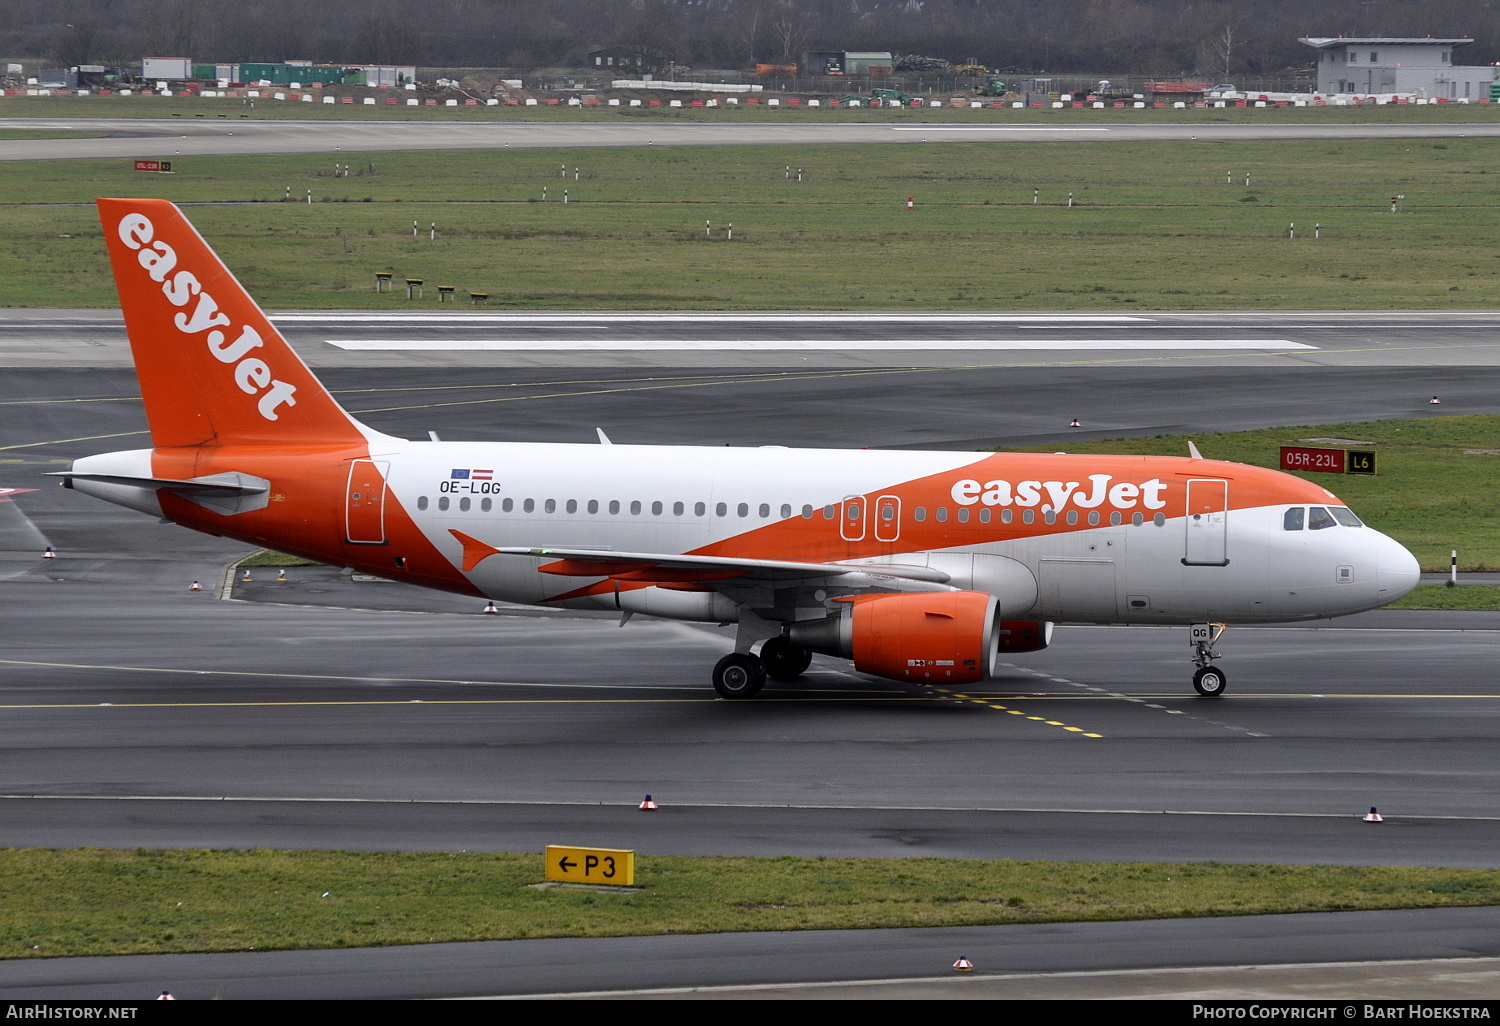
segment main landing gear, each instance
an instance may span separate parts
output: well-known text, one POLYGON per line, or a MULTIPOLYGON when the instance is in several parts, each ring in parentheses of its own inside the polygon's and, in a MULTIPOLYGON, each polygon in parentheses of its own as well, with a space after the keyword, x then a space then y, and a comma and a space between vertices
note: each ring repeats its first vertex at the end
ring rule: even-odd
POLYGON ((746 699, 755 696, 763 687, 768 677, 780 681, 796 680, 811 664, 811 652, 793 644, 785 638, 777 636, 763 642, 759 656, 747 653, 732 653, 719 660, 713 671, 713 686, 720 696, 727 699, 746 699))
POLYGON ((1221 623, 1192 624, 1191 631, 1191 642, 1194 648, 1194 663, 1199 667, 1193 677, 1193 687, 1202 697, 1220 697, 1227 686, 1227 678, 1221 669, 1211 664, 1213 660, 1223 657, 1212 648, 1227 627, 1221 623))

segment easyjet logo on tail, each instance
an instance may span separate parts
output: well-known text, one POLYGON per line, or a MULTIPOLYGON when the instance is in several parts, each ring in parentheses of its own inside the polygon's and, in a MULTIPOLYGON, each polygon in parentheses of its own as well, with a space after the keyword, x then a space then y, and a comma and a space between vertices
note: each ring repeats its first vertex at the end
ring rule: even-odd
POLYGON ((244 324, 234 340, 231 319, 220 310, 217 302, 191 270, 177 270, 178 259, 173 247, 155 238, 155 228, 150 219, 138 213, 124 215, 117 227, 119 239, 136 254, 140 265, 172 305, 185 309, 172 317, 177 330, 189 337, 199 335, 213 357, 227 366, 236 386, 247 395, 258 398, 255 408, 268 421, 278 421, 277 407, 296 405, 295 386, 276 378, 266 361, 248 354, 263 345, 263 339, 253 327, 244 324))

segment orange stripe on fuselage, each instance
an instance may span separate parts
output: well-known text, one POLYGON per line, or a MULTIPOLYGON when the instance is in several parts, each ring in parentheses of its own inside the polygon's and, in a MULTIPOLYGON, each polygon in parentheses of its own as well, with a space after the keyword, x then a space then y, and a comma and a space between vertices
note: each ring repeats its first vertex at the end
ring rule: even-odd
POLYGON ((798 515, 692 550, 691 554, 815 561, 846 560, 1011 541, 1069 533, 1109 525, 1111 512, 1119 512, 1127 525, 1136 512, 1149 521, 1158 511, 1170 519, 1186 515, 1186 482, 1197 479, 1228 480, 1230 510, 1297 503, 1337 504, 1339 500, 1319 485, 1277 471, 1227 462, 1151 456, 1092 456, 1041 454, 995 454, 958 468, 869 491, 859 496, 865 537, 858 541, 844 540, 839 531, 845 506, 835 506, 836 518, 827 520, 819 508, 810 521, 798 515), (877 503, 890 495, 900 500, 899 536, 886 542, 875 538, 877 503), (992 482, 1007 482, 1013 502, 987 504, 983 496, 992 482), (973 502, 960 504, 953 492, 960 481, 974 481, 981 487, 973 502), (1038 484, 1038 501, 1024 507, 1013 500, 1026 482, 1038 484), (1092 475, 1106 475, 1101 503, 1092 509, 1078 504, 1077 498, 1092 499, 1097 487, 1092 475), (1134 498, 1118 504, 1110 501, 1110 490, 1121 484, 1138 488, 1134 498), (1152 481, 1160 482, 1156 508, 1147 508, 1141 487, 1152 481), (1067 493, 1053 524, 1045 523, 1044 509, 1060 493, 1067 493), (1014 513, 1011 524, 1001 523, 1001 511, 1008 508, 1014 513), (991 511, 990 524, 980 523, 978 514, 983 508, 991 511), (918 523, 913 515, 918 506, 926 510, 926 520, 918 523), (946 523, 935 519, 939 508, 949 511, 946 523), (966 524, 957 520, 958 509, 969 510, 966 524), (1023 523, 1023 513, 1030 508, 1035 522, 1023 523), (1099 524, 1089 524, 1089 512, 1099 512, 1099 524), (1069 511, 1078 513, 1076 524, 1066 523, 1069 511))

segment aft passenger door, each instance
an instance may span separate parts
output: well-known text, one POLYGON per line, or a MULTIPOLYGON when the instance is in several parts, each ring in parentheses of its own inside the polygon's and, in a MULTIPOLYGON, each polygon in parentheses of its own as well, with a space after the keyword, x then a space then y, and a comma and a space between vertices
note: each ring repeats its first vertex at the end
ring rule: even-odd
POLYGON ((346 494, 346 538, 348 542, 358 544, 386 544, 383 516, 386 493, 386 474, 390 463, 362 459, 351 461, 346 494))
POLYGON ((1224 566, 1228 564, 1227 545, 1228 481, 1197 479, 1188 481, 1185 523, 1185 555, 1181 562, 1185 565, 1224 566))

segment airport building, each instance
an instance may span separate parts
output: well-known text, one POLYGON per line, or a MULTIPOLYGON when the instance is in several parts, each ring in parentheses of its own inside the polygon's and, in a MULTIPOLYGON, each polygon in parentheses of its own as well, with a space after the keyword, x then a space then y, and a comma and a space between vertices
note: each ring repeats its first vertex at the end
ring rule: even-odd
POLYGON ((1453 56, 1456 48, 1473 42, 1473 38, 1397 37, 1340 37, 1302 37, 1300 42, 1320 50, 1317 66, 1317 92, 1325 94, 1348 94, 1371 95, 1400 93, 1418 97, 1475 100, 1490 96, 1490 83, 1496 81, 1496 67, 1454 65, 1453 56))

